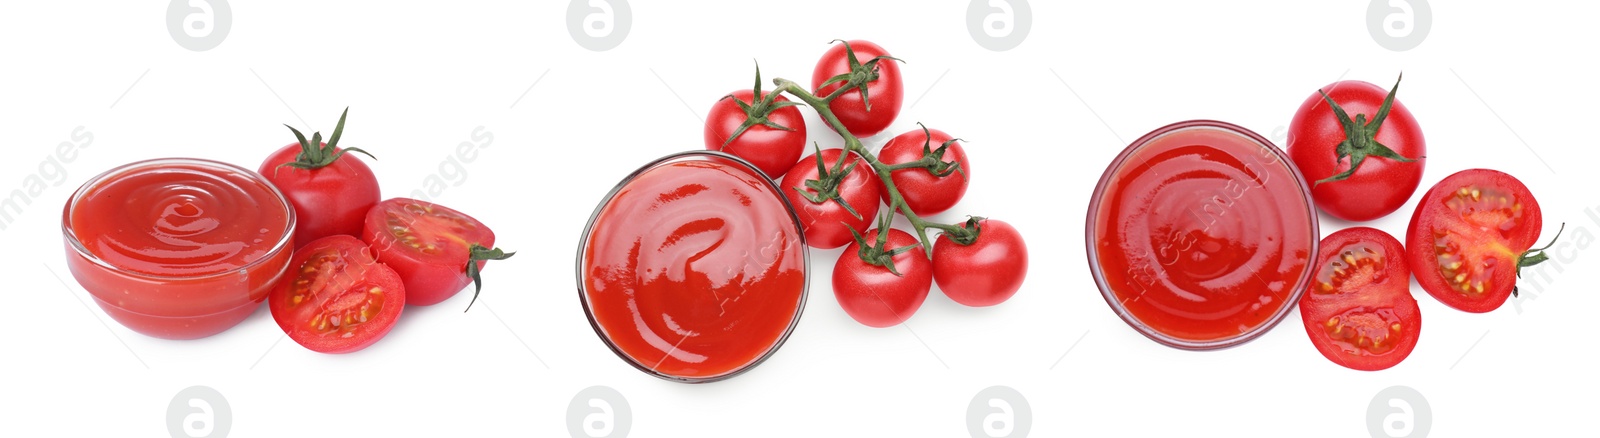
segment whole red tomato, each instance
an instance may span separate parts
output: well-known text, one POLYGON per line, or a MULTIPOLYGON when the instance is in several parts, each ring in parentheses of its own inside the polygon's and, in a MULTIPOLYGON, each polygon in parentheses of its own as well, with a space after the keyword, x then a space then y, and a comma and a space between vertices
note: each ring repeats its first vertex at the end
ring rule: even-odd
POLYGON ((834 269, 832 283, 836 298, 844 311, 857 321, 865 325, 882 328, 902 323, 912 316, 925 300, 931 287, 933 267, 921 250, 917 239, 905 231, 890 228, 886 238, 880 238, 883 227, 871 231, 859 241, 851 243, 843 252, 834 269), (863 246, 862 242, 877 242, 876 246, 863 246), (879 264, 868 263, 869 259, 879 264))
POLYGON ((1368 221, 1384 216, 1400 208, 1418 188, 1424 168, 1426 146, 1420 126, 1410 111, 1394 97, 1399 85, 1399 79, 1392 90, 1386 91, 1377 85, 1360 81, 1344 81, 1333 83, 1307 98, 1297 111, 1288 130, 1287 153, 1306 179, 1314 182, 1311 192, 1316 205, 1331 216, 1348 221, 1368 221))
POLYGON ((278 281, 268 296, 269 309, 274 319, 290 338, 310 350, 326 353, 347 353, 366 348, 387 334, 401 314, 406 302, 406 291, 397 273, 385 264, 377 261, 366 243, 352 236, 334 235, 310 242, 295 252, 286 272, 278 281))
POLYGON ((978 229, 978 234, 972 242, 960 243, 947 235, 941 235, 934 247, 932 263, 935 282, 943 293, 954 301, 967 306, 982 307, 997 305, 1009 299, 1020 289, 1028 269, 1028 252, 1020 233, 1010 224, 1000 220, 975 218, 962 225, 963 229, 978 229))
POLYGON ((488 260, 502 260, 513 255, 494 247, 495 235, 490 228, 468 215, 441 205, 408 198, 393 198, 375 205, 366 216, 362 238, 372 246, 378 260, 392 267, 399 275, 405 286, 408 303, 423 306, 436 304, 456 294, 470 283, 481 289, 479 272, 488 260))
POLYGON ((720 150, 743 158, 762 170, 769 178, 778 179, 795 163, 803 151, 807 134, 804 118, 794 103, 780 95, 773 95, 761 91, 761 80, 758 68, 754 89, 739 90, 729 94, 714 104, 705 122, 704 129, 705 146, 709 150, 720 150))
MULTIPOLYGON (((891 179, 911 210, 919 216, 936 214, 952 208, 965 194, 971 174, 971 170, 967 155, 958 140, 939 130, 924 127, 920 130, 910 131, 896 136, 885 145, 878 156, 881 162, 889 166, 920 161, 926 162, 925 166, 900 169, 890 172, 891 179)), ((887 190, 882 190, 882 196, 887 204, 889 194, 887 190)))
POLYGON ((1515 283, 1521 269, 1548 260, 1543 248, 1531 251, 1542 229, 1542 214, 1539 203, 1524 184, 1511 175, 1488 169, 1467 169, 1448 176, 1433 186, 1418 204, 1408 226, 1406 245, 1412 273, 1425 291, 1450 307, 1469 312, 1484 313, 1498 308, 1516 291, 1515 283))
POLYGON ((780 186, 801 221, 808 246, 823 249, 838 248, 852 241, 852 231, 865 232, 878 212, 880 183, 871 166, 860 160, 856 154, 839 149, 826 149, 800 160, 785 175, 780 186))
POLYGON ((1306 331, 1314 347, 1330 361, 1351 369, 1372 371, 1389 368, 1404 360, 1417 344, 1422 324, 1418 303, 1410 294, 1407 252, 1396 239, 1383 231, 1366 227, 1342 229, 1322 239, 1316 261, 1314 277, 1298 304, 1306 331))
POLYGON ((831 47, 816 64, 812 79, 812 88, 818 97, 825 97, 859 77, 864 82, 832 101, 830 108, 843 125, 856 137, 869 137, 886 129, 897 117, 901 109, 903 98, 903 84, 897 60, 889 56, 887 51, 876 44, 862 40, 851 40, 831 47))
POLYGON ((380 199, 379 185, 371 169, 357 157, 346 152, 367 153, 357 148, 340 149, 337 145, 341 137, 348 109, 345 109, 329 141, 322 143, 320 133, 315 133, 312 140, 307 140, 303 134, 290 126, 298 141, 277 150, 262 163, 258 171, 287 197, 296 212, 294 240, 297 249, 312 241, 331 235, 360 235, 365 215, 380 199))

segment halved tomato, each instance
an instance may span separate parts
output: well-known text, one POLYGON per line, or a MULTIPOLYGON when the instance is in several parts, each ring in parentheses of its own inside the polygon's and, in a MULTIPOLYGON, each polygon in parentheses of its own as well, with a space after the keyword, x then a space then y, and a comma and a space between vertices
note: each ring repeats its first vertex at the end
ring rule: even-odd
POLYGON ((1542 213, 1538 202, 1525 185, 1510 175, 1490 169, 1469 169, 1450 175, 1433 186, 1421 199, 1411 219, 1407 234, 1409 261, 1418 282, 1426 291, 1445 304, 1466 312, 1483 313, 1500 307, 1515 290, 1515 282, 1519 268, 1529 266, 1548 259, 1540 250, 1530 251, 1542 230, 1542 213))
POLYGON ((1405 250, 1396 239, 1383 231, 1366 227, 1353 227, 1336 232, 1321 240, 1315 276, 1299 305, 1306 331, 1316 349, 1332 362, 1351 369, 1372 371, 1389 368, 1401 362, 1412 352, 1420 335, 1421 319, 1419 307, 1409 290, 1409 272, 1405 250))
POLYGON ((409 304, 426 306, 439 303, 461 291, 468 284, 475 283, 486 260, 502 260, 513 255, 494 248, 495 235, 490 228, 468 215, 438 204, 407 198, 394 198, 378 203, 367 214, 362 238, 371 245, 379 260, 394 268, 404 283, 409 304))
POLYGON ((326 353, 348 353, 366 348, 388 333, 403 310, 406 300, 406 292, 396 272, 374 258, 367 244, 352 236, 334 235, 312 241, 296 251, 286 272, 269 295, 269 309, 274 319, 290 338, 310 350, 326 353))

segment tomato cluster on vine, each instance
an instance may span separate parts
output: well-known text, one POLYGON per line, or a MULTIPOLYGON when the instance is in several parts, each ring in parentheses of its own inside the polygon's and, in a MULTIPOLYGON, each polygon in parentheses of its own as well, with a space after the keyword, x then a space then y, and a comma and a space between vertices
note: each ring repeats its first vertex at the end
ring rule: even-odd
POLYGON ((973 216, 958 224, 931 223, 922 217, 951 210, 964 196, 972 177, 972 166, 960 139, 927 126, 895 135, 876 153, 867 149, 860 139, 880 135, 900 117, 904 93, 900 60, 872 41, 835 41, 816 63, 809 89, 782 78, 772 80, 773 90, 764 91, 758 66, 754 88, 728 93, 711 108, 705 127, 705 147, 739 156, 775 179, 800 219, 808 245, 821 249, 844 248, 832 274, 834 294, 844 311, 861 324, 884 328, 905 322, 923 304, 934 283, 953 301, 972 307, 991 306, 1004 302, 1019 291, 1026 275, 1028 254, 1021 233, 1004 221, 973 216), (803 158, 807 128, 800 106, 810 107, 844 142, 843 148, 822 149, 818 144, 803 158), (892 228, 897 215, 910 224, 910 231, 892 228), (937 243, 928 233, 937 229, 937 243))

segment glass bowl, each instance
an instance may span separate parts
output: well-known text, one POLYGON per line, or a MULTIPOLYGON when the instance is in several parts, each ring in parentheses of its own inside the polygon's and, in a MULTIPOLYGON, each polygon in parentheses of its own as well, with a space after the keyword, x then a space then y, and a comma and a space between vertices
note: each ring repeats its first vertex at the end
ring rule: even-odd
POLYGON ((61 226, 69 270, 108 315, 130 329, 149 336, 168 339, 196 339, 219 333, 241 322, 257 308, 288 265, 296 217, 289 200, 261 175, 235 165, 202 159, 168 158, 141 161, 114 168, 90 179, 70 197, 64 209, 61 226))
POLYGON ((723 380, 744 373, 771 357, 790 335, 800 319, 808 289, 809 258, 800 222, 781 189, 755 166, 732 155, 711 151, 691 151, 668 155, 645 165, 624 178, 597 206, 582 234, 575 263, 579 297, 592 328, 604 343, 628 364, 650 375, 675 382, 700 383, 723 380))
POLYGON ((1195 119, 1162 127, 1134 141, 1107 167, 1090 200, 1085 232, 1089 268, 1103 297, 1115 313, 1137 332, 1161 344, 1181 349, 1206 350, 1236 346, 1260 336, 1282 320, 1297 303, 1312 278, 1320 234, 1307 183, 1284 154, 1268 140, 1250 130, 1224 122, 1195 119))

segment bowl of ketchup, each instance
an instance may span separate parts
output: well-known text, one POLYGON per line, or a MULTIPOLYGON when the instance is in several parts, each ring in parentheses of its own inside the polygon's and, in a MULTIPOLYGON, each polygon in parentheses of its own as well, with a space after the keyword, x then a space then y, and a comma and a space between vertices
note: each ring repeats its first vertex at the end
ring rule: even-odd
POLYGON ((110 317, 136 332, 164 339, 193 339, 213 335, 234 326, 254 312, 289 263, 295 215, 287 199, 258 173, 229 164, 201 159, 171 158, 141 161, 115 168, 90 179, 69 198, 61 220, 69 271, 110 317))
POLYGON ((700 383, 723 380, 748 371, 774 354, 796 326, 804 306, 808 283, 808 252, 798 217, 776 184, 750 163, 721 152, 693 151, 669 155, 647 164, 621 181, 597 206, 581 238, 575 267, 580 301, 596 334, 612 351, 630 365, 650 375, 675 382, 700 383))
POLYGON ((1205 350, 1236 346, 1262 335, 1285 317, 1298 301, 1315 271, 1308 261, 1318 250, 1319 231, 1308 185, 1283 152, 1262 136, 1242 127, 1219 121, 1198 120, 1175 123, 1152 131, 1128 146, 1106 169, 1091 198, 1087 216, 1086 239, 1089 267, 1106 303, 1132 328, 1158 343, 1182 349, 1205 350))

